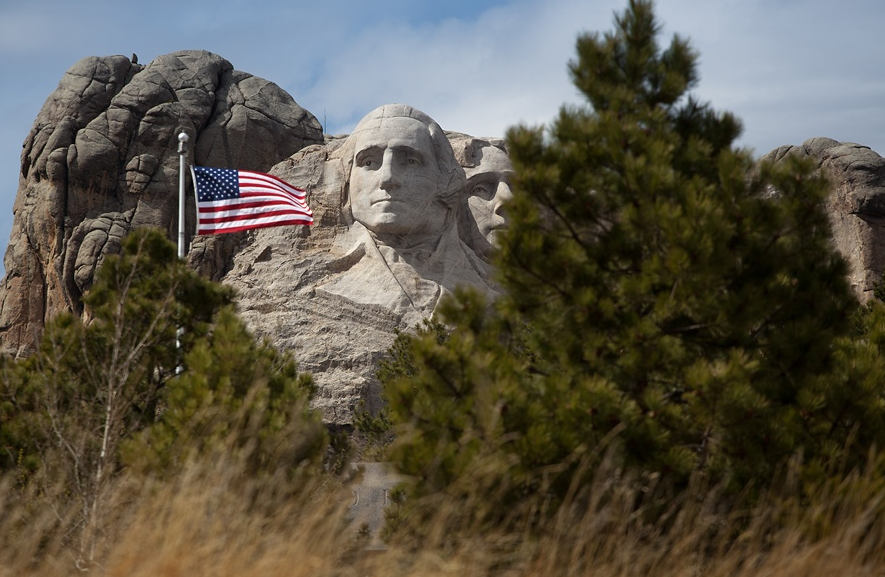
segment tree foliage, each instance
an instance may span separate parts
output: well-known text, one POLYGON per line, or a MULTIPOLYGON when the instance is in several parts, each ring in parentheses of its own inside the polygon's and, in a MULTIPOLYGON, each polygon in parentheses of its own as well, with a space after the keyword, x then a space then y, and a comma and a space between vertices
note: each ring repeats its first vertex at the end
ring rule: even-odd
POLYGON ((390 456, 402 471, 420 480, 411 487, 413 503, 443 490, 455 495, 482 485, 494 489, 488 509, 475 514, 497 522, 511 513, 524 520, 584 489, 605 457, 640 483, 653 483, 664 495, 683 490, 693 478, 724 486, 728 493, 767 486, 790 459, 802 459, 807 480, 865 463, 869 447, 884 441, 880 351, 850 332, 858 304, 846 281, 846 264, 831 246, 829 223, 821 206, 830 185, 814 166, 795 157, 778 164, 756 163, 749 152, 733 146, 740 133, 740 121, 697 101, 689 92, 697 83, 696 52, 678 35, 662 50, 651 1, 631 0, 610 33, 580 36, 570 71, 588 106, 563 108, 550 129, 520 126, 508 131, 508 147, 515 166, 514 199, 505 207, 510 221, 496 258, 505 295, 490 308, 477 294, 462 290, 441 309, 441 319, 453 329, 448 341, 440 344, 432 335, 416 336, 409 351, 416 372, 386 379, 391 417, 400 434, 390 456), (491 471, 486 485, 474 477, 481 470, 491 471))
POLYGON ((185 358, 187 370, 169 382, 164 393, 164 409, 154 423, 140 434, 127 440, 123 448, 123 461, 142 472, 171 476, 194 457, 211 455, 218 451, 243 453, 244 473, 253 477, 280 472, 284 475, 296 474, 305 466, 319 467, 328 438, 319 414, 311 412, 308 405, 315 388, 310 375, 298 372, 296 362, 287 354, 281 353, 267 343, 256 342, 242 321, 231 308, 225 307, 219 311, 210 334, 198 341, 185 358))
POLYGON ((162 476, 175 472, 189 459, 210 458, 221 450, 239 454, 245 471, 256 476, 293 475, 305 465, 318 465, 325 449, 326 432, 318 417, 307 410, 312 387, 309 375, 298 374, 296 362, 265 344, 258 344, 232 309, 233 291, 191 272, 176 255, 175 246, 158 230, 136 229, 124 241, 121 254, 106 258, 85 301, 88 320, 63 313, 50 321, 36 353, 21 361, 5 360, 0 387, 0 471, 17 471, 21 482, 59 511, 76 502, 78 512, 60 522, 78 551, 79 561, 85 568, 92 562, 106 517, 112 513, 107 497, 122 470, 162 476))
MULTIPOLYGON (((125 432, 145 427, 160 410, 161 391, 180 366, 181 359, 199 339, 204 338, 217 311, 231 302, 232 294, 229 289, 202 279, 176 258, 174 246, 157 230, 137 230, 125 240, 121 254, 109 257, 98 271, 96 281, 84 300, 89 320, 85 322, 71 314, 61 314, 49 321, 37 352, 21 362, 10 364, 6 374, 7 398, 18 419, 29 424, 29 434, 19 436, 19 451, 31 455, 45 453, 56 447, 73 462, 72 470, 113 459, 117 441, 125 432), (26 413, 32 416, 28 419, 20 418, 26 413)), ((5 460, 4 467, 15 464, 5 460)))

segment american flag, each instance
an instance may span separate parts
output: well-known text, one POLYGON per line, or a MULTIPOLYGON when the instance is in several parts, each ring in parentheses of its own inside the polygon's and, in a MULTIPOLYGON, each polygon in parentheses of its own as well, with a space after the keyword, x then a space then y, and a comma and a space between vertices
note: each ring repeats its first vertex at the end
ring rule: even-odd
POLYGON ((256 228, 293 224, 300 225, 309 225, 313 223, 312 212, 305 202, 305 191, 290 185, 278 177, 258 172, 193 166, 192 171, 197 196, 198 234, 227 233, 256 228))

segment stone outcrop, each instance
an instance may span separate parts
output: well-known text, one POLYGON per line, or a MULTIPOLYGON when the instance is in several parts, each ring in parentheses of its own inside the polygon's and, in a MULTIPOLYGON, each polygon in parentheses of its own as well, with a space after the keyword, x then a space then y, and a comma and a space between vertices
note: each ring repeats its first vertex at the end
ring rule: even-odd
POLYGON ((790 153, 813 159, 831 180, 833 188, 827 200, 827 210, 830 218, 835 245, 848 262, 850 268, 849 280, 857 295, 864 301, 870 298, 875 287, 881 281, 885 263, 885 159, 868 147, 853 143, 845 143, 827 138, 812 138, 797 146, 782 146, 764 156, 763 160, 779 161, 790 153))
MULTIPOLYGON (((273 83, 236 70, 225 59, 205 51, 187 51, 161 56, 145 67, 122 56, 84 58, 67 71, 55 92, 47 99, 23 145, 19 188, 14 207, 15 219, 4 261, 6 274, 0 287, 0 343, 7 352, 22 354, 32 348, 47 319, 60 310, 81 311, 80 297, 91 285, 94 272, 105 256, 119 251, 120 240, 132 226, 157 225, 177 237, 178 169, 177 135, 182 129, 189 134, 193 146, 189 157, 198 164, 266 170, 307 145, 322 142, 322 128, 316 118, 273 83)), ((206 258, 220 251, 218 246, 203 247, 206 258)), ((187 225, 192 231, 194 215, 191 211, 187 225)))
MULTIPOLYGON (((330 138, 326 144, 307 147, 272 168, 272 173, 306 190, 315 220, 315 226, 269 228, 248 232, 234 250, 226 271, 220 274, 215 261, 203 259, 205 236, 195 240, 190 257, 191 265, 237 289, 240 314, 257 334, 294 353, 302 368, 312 373, 320 391, 315 402, 329 423, 349 424, 354 410, 380 408, 379 387, 374 375, 377 364, 391 344, 397 330, 409 330, 432 314, 440 298, 465 284, 494 295, 488 263, 479 256, 469 233, 479 225, 461 229, 459 215, 465 209, 474 189, 482 192, 485 206, 500 204, 502 196, 509 196, 509 164, 484 149, 490 142, 461 135, 451 137, 456 143, 471 142, 476 148, 466 173, 464 156, 456 157, 447 138, 438 125, 422 113, 404 105, 386 105, 369 114, 347 138, 330 138)), ((481 227, 490 235, 501 227, 496 224, 481 227)))
MULTIPOLYGON (((268 171, 305 189, 315 217, 314 227, 291 226, 200 237, 189 235, 188 265, 237 289, 240 312, 254 332, 295 354, 303 369, 312 372, 320 390, 316 403, 329 423, 349 423, 356 407, 377 408, 380 398, 374 371, 398 330, 407 330, 431 315, 442 297, 464 284, 494 293, 487 252, 503 222, 497 209, 508 194, 509 164, 502 143, 453 134, 457 156, 445 132, 424 113, 403 105, 386 105, 369 114, 350 137, 323 137, 317 120, 274 84, 234 70, 228 61, 207 52, 180 52, 159 58, 144 67, 121 56, 85 59, 73 66, 47 101, 25 143, 14 225, 6 260, 7 275, 0 287, 0 343, 7 352, 22 355, 30 351, 50 316, 64 310, 82 313, 81 298, 105 256, 118 252, 121 240, 133 226, 157 225, 177 237, 178 164, 177 135, 183 130, 189 134, 191 164, 268 171), (472 190, 482 191, 482 202, 471 204, 472 190)), ((192 191, 185 222, 189 232, 196 229, 192 191)))
MULTIPOLYGON (((312 372, 320 390, 316 402, 329 423, 347 424, 358 407, 378 408, 380 401, 375 368, 399 330, 407 330, 432 314, 440 298, 464 284, 495 295, 489 261, 499 232, 506 223, 499 208, 510 195, 511 167, 503 140, 445 132, 425 114, 405 105, 385 105, 368 114, 350 136, 324 137, 319 122, 276 85, 234 69, 228 61, 208 52, 190 51, 161 56, 145 67, 120 56, 84 59, 71 68, 46 102, 24 144, 14 224, 5 260, 7 274, 0 284, 0 349, 26 355, 40 335, 47 319, 63 309, 82 313, 80 302, 104 256, 118 252, 121 238, 134 226, 155 225, 177 238, 178 161, 177 135, 182 129, 190 135, 190 163, 270 172, 305 190, 316 221, 312 227, 290 226, 190 238, 189 266, 236 289, 240 312, 255 333, 292 352, 304 371, 312 372)), ((791 153, 814 158, 835 183, 828 203, 837 246, 851 264, 851 281, 862 299, 872 291, 885 265, 885 160, 868 148, 817 137, 799 146, 780 147, 765 157, 776 161, 791 153)), ((196 229, 193 194, 189 186, 187 231, 196 229)))

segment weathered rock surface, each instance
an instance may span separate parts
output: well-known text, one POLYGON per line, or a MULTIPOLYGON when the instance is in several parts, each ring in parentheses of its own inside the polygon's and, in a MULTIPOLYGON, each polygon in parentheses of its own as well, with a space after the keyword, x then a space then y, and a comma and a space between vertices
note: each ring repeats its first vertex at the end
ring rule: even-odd
POLYGON ((827 200, 827 209, 830 217, 835 245, 850 265, 849 279, 858 296, 864 301, 871 298, 873 289, 881 281, 885 262, 885 159, 868 147, 853 143, 845 143, 826 138, 812 138, 797 146, 782 146, 765 155, 763 159, 777 161, 791 153, 814 159, 831 180, 833 188, 827 200))
MULTIPOLYGON (((123 56, 85 58, 72 67, 46 101, 24 143, 13 227, 4 262, 7 273, 0 286, 0 347, 20 355, 31 349, 48 318, 60 310, 81 311, 80 297, 91 285, 94 272, 106 254, 118 252, 121 238, 134 226, 151 225, 167 229, 172 239, 177 237, 178 169, 177 134, 183 129, 192 137, 190 159, 204 165, 266 170, 300 149, 323 140, 320 123, 275 84, 234 69, 227 60, 205 51, 185 51, 162 56, 144 67, 123 56)), ((203 247, 203 258, 218 260, 219 247, 231 239, 203 247)), ((189 213, 188 228, 194 230, 194 212, 189 213)))
MULTIPOLYGON (((189 159, 193 164, 269 171, 307 190, 316 224, 192 238, 188 259, 192 267, 237 289, 240 311, 254 332, 293 352, 304 370, 312 372, 320 389, 316 403, 330 423, 349 423, 357 407, 377 408, 380 398, 374 371, 398 330, 407 330, 431 315, 440 299, 463 283, 494 293, 486 251, 504 220, 493 212, 509 191, 503 172, 511 169, 499 141, 492 164, 490 142, 457 134, 458 158, 442 129, 426 115, 405 105, 387 105, 368 115, 350 137, 323 138, 318 121, 275 85, 234 70, 228 61, 207 52, 183 52, 161 57, 144 68, 121 56, 85 59, 75 65, 48 99, 25 143, 13 231, 6 261, 7 275, 0 287, 0 343, 6 351, 25 355, 37 340, 48 318, 62 309, 82 313, 81 300, 104 256, 118 252, 121 240, 133 226, 157 225, 176 238, 178 178, 177 135, 183 129, 192 137, 189 159), (470 214, 466 169, 491 184, 483 184, 482 226, 458 213, 470 214), (485 244, 482 258, 473 248, 477 238, 485 244), (361 159, 370 153, 379 155, 371 163, 361 159)), ((187 204, 186 228, 196 230, 192 198, 187 204)))
MULTIPOLYGON (((368 114, 349 137, 323 137, 318 120, 273 83, 234 70, 228 61, 207 52, 190 51, 166 55, 143 67, 121 56, 84 59, 71 68, 45 104, 25 142, 13 229, 5 260, 7 274, 0 284, 0 349, 25 355, 37 340, 47 319, 63 309, 81 313, 80 302, 104 256, 118 252, 121 238, 134 226, 157 225, 176 238, 178 181, 177 134, 183 129, 191 136, 189 158, 194 164, 268 171, 306 190, 316 223, 312 227, 292 226, 193 238, 187 260, 192 267, 237 289, 240 312, 255 333, 294 353, 304 370, 312 372, 319 387, 318 405, 329 423, 348 424, 356 407, 377 408, 380 401, 374 371, 398 330, 407 330, 432 313, 440 298, 464 283, 495 294, 488 260, 504 221, 500 206, 509 196, 512 171, 503 141, 445 132, 422 112, 403 105, 386 105, 368 114)), ((766 157, 776 161, 791 153, 813 157, 836 185, 828 201, 836 245, 851 263, 851 281, 862 299, 871 292, 885 264, 885 160, 865 146, 818 138, 772 151, 766 157)), ((196 230, 193 197, 186 204, 188 231, 196 230)))
MULTIPOLYGON (((294 353, 302 368, 312 373, 320 391, 315 403, 329 423, 346 424, 360 406, 373 411, 380 407, 379 387, 374 375, 378 363, 394 339, 396 330, 408 330, 432 315, 440 298, 463 284, 494 294, 489 265, 460 237, 459 216, 473 190, 463 168, 441 128, 424 114, 404 105, 386 105, 369 114, 347 138, 332 138, 325 144, 305 148, 274 167, 271 172, 305 190, 316 221, 313 227, 276 227, 246 233, 220 280, 237 289, 240 313, 257 334, 294 353)), ((495 195, 510 195, 504 180, 509 165, 482 149, 490 142, 459 135, 477 145, 469 170, 473 176, 488 168, 481 181, 499 183, 482 187, 488 205, 495 195), (496 160, 484 166, 482 158, 496 160)), ((195 241, 190 262, 210 275, 219 275, 214 263, 201 259, 203 237, 195 241)))

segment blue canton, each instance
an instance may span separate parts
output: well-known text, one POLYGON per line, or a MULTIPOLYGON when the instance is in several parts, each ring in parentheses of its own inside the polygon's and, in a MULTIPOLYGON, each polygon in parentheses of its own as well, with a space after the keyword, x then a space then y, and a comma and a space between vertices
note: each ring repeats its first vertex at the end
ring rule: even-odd
POLYGON ((236 198, 240 197, 238 171, 234 169, 206 168, 207 167, 194 167, 194 171, 196 179, 196 188, 198 192, 198 201, 203 202, 209 202, 236 198))

